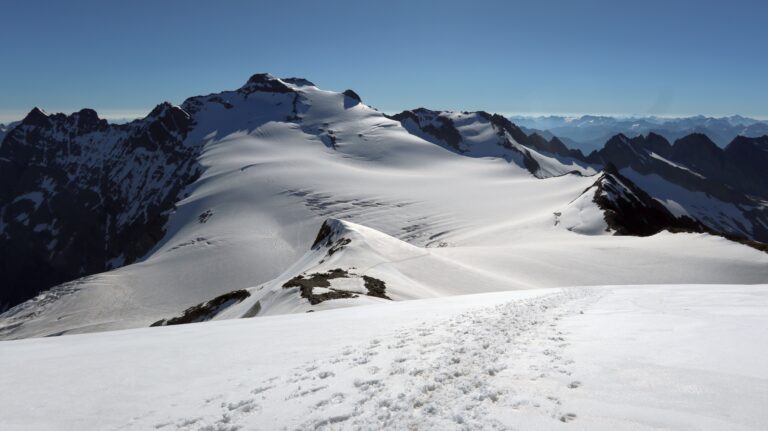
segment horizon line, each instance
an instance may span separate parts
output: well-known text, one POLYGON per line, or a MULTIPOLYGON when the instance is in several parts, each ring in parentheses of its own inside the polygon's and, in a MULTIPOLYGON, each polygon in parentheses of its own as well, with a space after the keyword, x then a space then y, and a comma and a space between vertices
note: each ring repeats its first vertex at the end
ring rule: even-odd
MULTIPOLYGON (((587 116, 606 117, 621 119, 640 119, 647 118, 672 119, 681 119, 697 117, 720 119, 738 116, 763 122, 768 121, 768 116, 756 116, 744 114, 650 114, 623 113, 567 112, 537 112, 515 111, 499 111, 483 110, 488 112, 510 117, 535 118, 551 117, 578 118, 587 116)), ((130 121, 146 117, 154 107, 147 109, 106 109, 102 110, 94 109, 100 118, 109 121, 130 121)), ((18 111, 12 112, 0 111, 0 124, 6 124, 22 120, 33 108, 24 112, 18 111)), ((70 115, 84 109, 59 109, 48 111, 41 107, 47 114, 62 113, 70 115)), ((416 108, 396 110, 381 109, 380 112, 391 115, 416 108)), ((477 112, 457 109, 438 109, 426 108, 437 111, 470 112, 477 112)))

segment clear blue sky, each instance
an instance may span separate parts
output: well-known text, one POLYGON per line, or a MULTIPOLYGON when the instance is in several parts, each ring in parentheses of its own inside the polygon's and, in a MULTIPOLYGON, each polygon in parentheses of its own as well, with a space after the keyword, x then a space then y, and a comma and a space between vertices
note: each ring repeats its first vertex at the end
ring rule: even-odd
POLYGON ((180 104, 186 97, 239 87, 252 73, 266 71, 278 76, 303 76, 322 88, 340 91, 352 87, 368 103, 386 112, 422 106, 440 109, 483 110, 506 113, 599 113, 677 115, 684 114, 768 116, 768 1, 741 1, 445 1, 159 1, 58 1, 6 0, 0 3, 0 121, 18 117, 36 105, 50 112, 69 112, 89 106, 109 116, 144 114, 163 99, 180 104))

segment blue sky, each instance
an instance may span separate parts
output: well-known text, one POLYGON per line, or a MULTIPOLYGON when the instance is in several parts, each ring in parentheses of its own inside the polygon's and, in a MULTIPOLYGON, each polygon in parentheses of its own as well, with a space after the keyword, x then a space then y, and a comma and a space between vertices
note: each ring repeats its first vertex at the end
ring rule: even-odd
POLYGON ((143 115, 162 100, 181 103, 186 97, 239 87, 252 73, 266 71, 278 76, 302 76, 329 90, 355 89, 367 103, 387 112, 422 106, 438 109, 483 110, 505 113, 566 113, 684 115, 694 114, 719 115, 741 114, 768 119, 768 33, 765 26, 768 2, 762 1, 426 1, 176 1, 57 1, 11 0, 0 2, 0 122, 19 117, 36 105, 50 112, 69 112, 89 106, 111 117, 143 115))

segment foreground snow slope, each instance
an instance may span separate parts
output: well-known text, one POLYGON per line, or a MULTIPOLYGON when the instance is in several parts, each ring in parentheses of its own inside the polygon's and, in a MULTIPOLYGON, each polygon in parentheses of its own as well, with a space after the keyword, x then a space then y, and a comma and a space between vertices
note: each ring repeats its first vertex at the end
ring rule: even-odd
POLYGON ((699 429, 759 430, 768 427, 768 373, 763 360, 768 353, 762 332, 768 324, 768 285, 670 285, 528 290, 391 303, 305 314, 222 321, 172 327, 2 342, 0 350, 0 426, 3 430, 98 429, 332 429, 375 428, 404 429, 414 425, 422 429, 699 429))

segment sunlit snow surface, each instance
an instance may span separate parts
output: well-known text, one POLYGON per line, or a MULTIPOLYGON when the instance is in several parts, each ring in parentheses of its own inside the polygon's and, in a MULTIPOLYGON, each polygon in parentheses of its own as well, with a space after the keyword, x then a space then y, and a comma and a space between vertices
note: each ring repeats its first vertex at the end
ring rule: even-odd
POLYGON ((764 330, 768 325, 768 285, 652 285, 640 286, 546 289, 459 296, 356 307, 316 313, 221 321, 190 325, 6 342, 0 343, 0 430, 83 430, 376 429, 594 429, 603 430, 634 429, 761 430, 768 427, 768 373, 764 330))
MULTIPOLYGON (((9 339, 141 327, 181 314, 182 310, 234 290, 249 289, 252 301, 271 290, 281 294, 280 285, 300 272, 357 266, 358 275, 371 275, 384 281, 395 300, 531 288, 604 284, 727 283, 768 283, 768 254, 710 235, 661 233, 647 238, 611 236, 606 230, 602 214, 584 191, 594 183, 596 176, 563 175, 544 179, 536 178, 513 160, 495 157, 466 157, 417 137, 381 113, 361 103, 352 103, 342 94, 293 85, 300 95, 255 92, 247 96, 232 91, 204 97, 193 115, 197 124, 184 145, 201 145, 202 176, 187 189, 168 222, 166 235, 141 262, 79 280, 46 292, 0 317, 0 338, 9 339), (322 223, 330 218, 351 222, 362 233, 357 241, 330 260, 306 255, 322 223), (293 113, 294 100, 300 120, 286 121, 293 113), (230 108, 213 99, 227 99, 230 108)), ((264 303, 260 315, 308 311, 309 304, 295 293, 290 298, 270 294, 274 308, 264 303)), ((378 300, 364 297, 324 302, 317 309, 364 304, 378 300)), ((535 157, 551 174, 572 170, 555 160, 535 157)), ((478 129, 476 148, 491 147, 478 129)), ((227 311, 220 318, 242 315, 227 311)), ((465 126, 480 127, 482 121, 465 126)))

